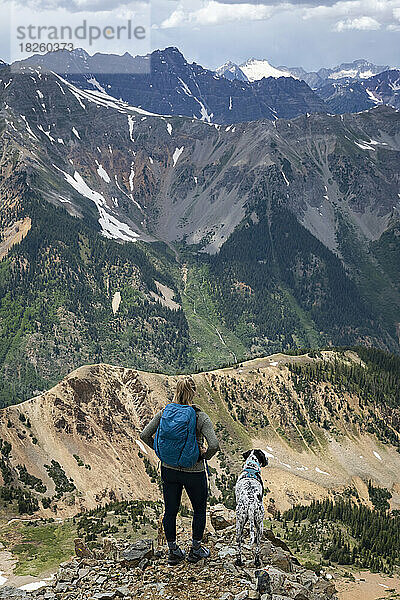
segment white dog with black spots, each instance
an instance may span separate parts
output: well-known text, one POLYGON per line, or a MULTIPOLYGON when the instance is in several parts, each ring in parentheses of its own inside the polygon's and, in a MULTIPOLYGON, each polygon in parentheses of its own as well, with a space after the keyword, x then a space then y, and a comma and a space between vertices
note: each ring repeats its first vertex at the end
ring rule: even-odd
POLYGON ((264 490, 261 475, 261 468, 268 465, 268 458, 263 450, 255 449, 243 453, 245 463, 242 471, 238 478, 235 488, 236 506, 236 540, 238 548, 238 556, 236 562, 237 566, 242 564, 242 546, 244 530, 246 523, 249 522, 250 530, 250 544, 255 546, 255 567, 261 566, 260 555, 260 546, 263 529, 264 510, 263 499, 264 490))

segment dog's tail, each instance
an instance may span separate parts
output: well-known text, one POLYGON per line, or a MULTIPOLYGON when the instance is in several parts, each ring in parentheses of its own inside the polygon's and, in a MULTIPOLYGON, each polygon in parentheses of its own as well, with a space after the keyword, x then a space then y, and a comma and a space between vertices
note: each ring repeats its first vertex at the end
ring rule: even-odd
POLYGON ((255 512, 255 508, 253 504, 248 507, 248 518, 250 529, 250 545, 254 545, 255 541, 256 527, 255 512))

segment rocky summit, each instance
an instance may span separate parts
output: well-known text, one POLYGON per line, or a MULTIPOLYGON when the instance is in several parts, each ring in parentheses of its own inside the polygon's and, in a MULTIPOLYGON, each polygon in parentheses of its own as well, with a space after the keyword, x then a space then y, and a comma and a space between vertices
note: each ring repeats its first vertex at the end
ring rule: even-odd
MULTIPOLYGON (((31 593, 4 587, 0 592, 0 598, 32 598, 43 600, 101 600, 132 599, 155 600, 159 598, 167 600, 183 599, 198 600, 206 598, 210 600, 292 600, 328 600, 336 598, 336 588, 329 573, 319 575, 303 567, 291 553, 284 543, 274 537, 269 530, 265 531, 261 548, 262 568, 255 570, 251 549, 245 545, 244 566, 235 566, 236 550, 234 541, 235 525, 229 525, 217 531, 210 525, 205 537, 207 545, 211 548, 211 558, 191 565, 185 562, 175 567, 168 566, 166 562, 166 550, 155 549, 155 542, 149 539, 130 544, 104 538, 102 549, 92 552, 80 540, 76 541, 77 556, 70 561, 62 564, 51 584, 31 593)), ((189 530, 184 535, 183 547, 189 548, 189 530)), ((233 517, 232 511, 226 523, 233 517)))

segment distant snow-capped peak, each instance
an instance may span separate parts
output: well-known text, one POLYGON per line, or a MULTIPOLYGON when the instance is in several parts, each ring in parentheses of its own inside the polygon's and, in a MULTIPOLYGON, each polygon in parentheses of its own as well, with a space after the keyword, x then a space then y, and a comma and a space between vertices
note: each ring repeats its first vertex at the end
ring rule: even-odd
POLYGON ((381 67, 363 59, 353 61, 352 63, 343 63, 337 67, 331 70, 328 76, 328 79, 334 79, 334 80, 347 78, 356 79, 367 79, 373 76, 390 69, 391 67, 387 65, 385 66, 381 65, 381 67))
POLYGON ((225 77, 226 79, 233 80, 248 81, 246 76, 239 66, 231 61, 227 61, 225 64, 216 69, 217 76, 225 77))
POLYGON ((248 60, 244 63, 240 65, 240 69, 245 74, 249 81, 254 81, 269 77, 279 78, 282 77, 294 77, 291 73, 287 71, 280 70, 272 66, 267 60, 262 60, 253 58, 248 60))

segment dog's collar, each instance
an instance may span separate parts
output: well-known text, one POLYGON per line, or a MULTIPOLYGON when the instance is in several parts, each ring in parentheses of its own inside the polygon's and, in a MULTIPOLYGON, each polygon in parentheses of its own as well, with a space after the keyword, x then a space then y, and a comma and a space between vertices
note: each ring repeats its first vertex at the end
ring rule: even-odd
POLYGON ((248 466, 244 468, 244 471, 250 475, 258 475, 260 471, 259 469, 256 469, 252 467, 248 466))
POLYGON ((262 470, 258 461, 253 459, 248 459, 248 460, 245 464, 244 470, 252 470, 256 472, 260 472, 262 470))

